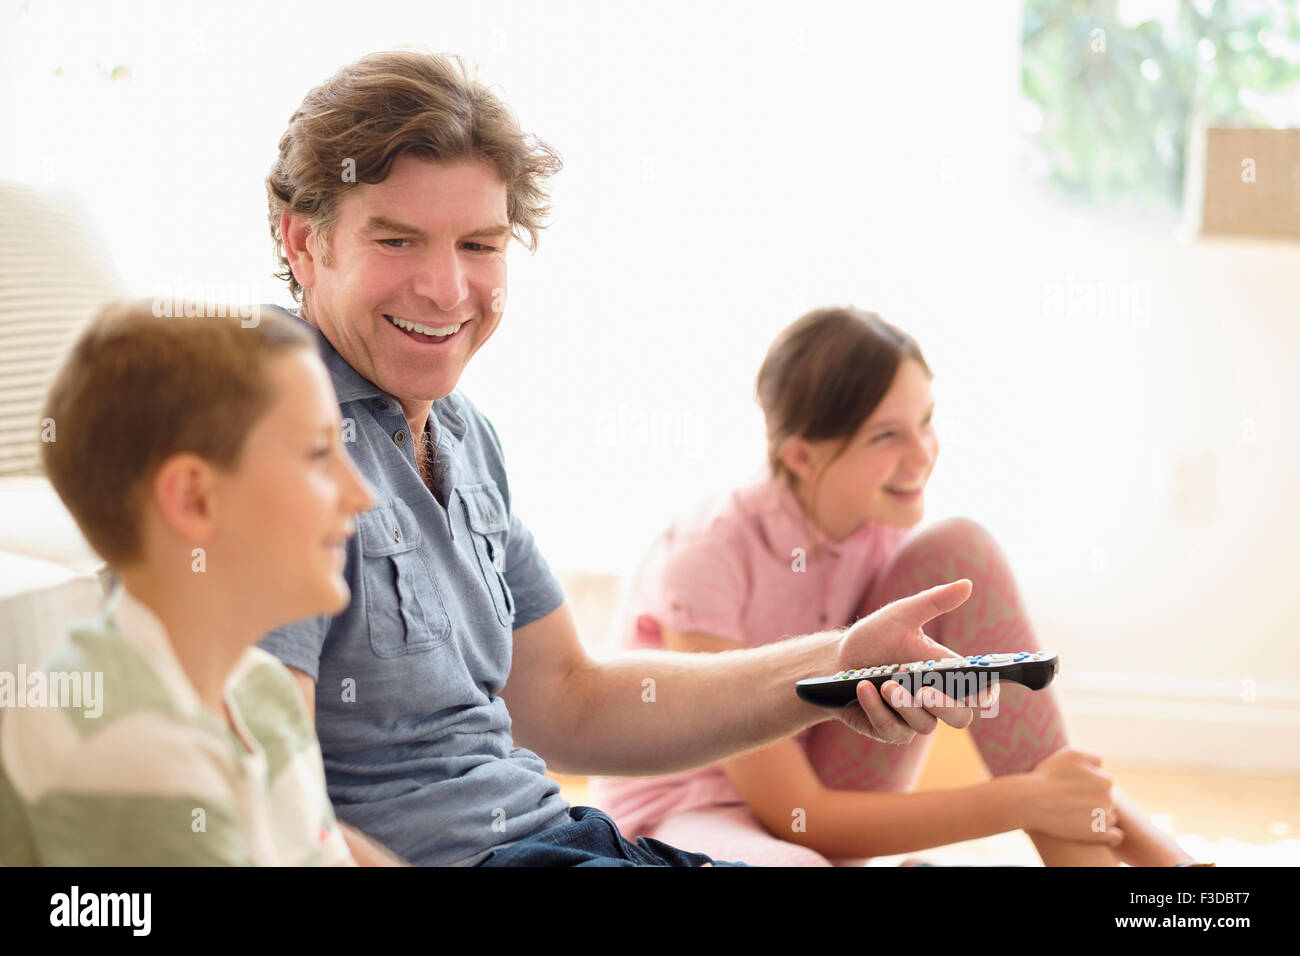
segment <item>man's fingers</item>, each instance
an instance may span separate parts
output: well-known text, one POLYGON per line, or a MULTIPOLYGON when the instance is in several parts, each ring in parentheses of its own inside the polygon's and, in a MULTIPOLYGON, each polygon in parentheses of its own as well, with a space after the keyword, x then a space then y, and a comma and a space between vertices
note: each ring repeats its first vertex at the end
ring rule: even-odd
POLYGON ((946 584, 937 586, 896 601, 890 605, 891 616, 901 619, 908 626, 920 627, 935 617, 961 606, 970 596, 973 591, 973 583, 968 579, 962 579, 946 584))
POLYGON ((939 688, 927 685, 918 692, 918 703, 935 718, 956 729, 964 729, 973 723, 975 702, 957 701, 943 693, 939 688))
POLYGON ((993 683, 978 690, 974 696, 973 705, 981 709, 991 708, 1000 699, 1000 683, 993 683))
POLYGON ((896 680, 885 681, 879 690, 869 681, 862 681, 857 688, 858 701, 870 727, 870 735, 887 742, 908 743, 917 733, 932 734, 940 720, 956 729, 965 729, 974 719, 976 700, 957 701, 949 697, 938 688, 927 685, 919 688, 915 697, 896 680))
POLYGON ((946 694, 938 687, 928 684, 920 687, 912 701, 914 708, 935 718, 935 723, 926 722, 930 729, 926 730, 913 721, 908 722, 922 732, 929 733, 939 720, 956 729, 964 729, 970 725, 980 704, 976 694, 962 700, 956 700, 946 694))
MULTIPOLYGON (((937 718, 915 700, 907 690, 895 681, 887 681, 882 687, 882 696, 896 713, 916 732, 926 734, 932 733, 937 725, 937 718)), ((923 692, 930 688, 921 688, 923 692)))
POLYGON ((965 729, 973 722, 974 716, 973 711, 968 708, 941 708, 937 709, 931 708, 930 712, 937 718, 955 729, 965 729))
POLYGON ((914 733, 902 719, 885 705, 880 693, 870 681, 863 681, 858 685, 857 692, 858 700, 871 725, 873 736, 885 742, 896 743, 907 743, 914 737, 914 733))

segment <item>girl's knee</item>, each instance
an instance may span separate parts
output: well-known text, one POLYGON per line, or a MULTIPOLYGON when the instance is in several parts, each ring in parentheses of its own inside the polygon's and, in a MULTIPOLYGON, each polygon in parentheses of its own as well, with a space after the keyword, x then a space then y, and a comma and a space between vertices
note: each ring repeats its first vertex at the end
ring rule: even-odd
POLYGON ((988 583, 1005 579, 1011 573, 1005 557, 991 534, 983 525, 968 517, 958 516, 943 519, 915 531, 905 538, 873 585, 859 613, 861 617, 893 600, 964 577, 972 579, 978 588, 988 583))
POLYGON ((907 568, 913 568, 934 579, 934 585, 985 571, 997 574, 1005 564, 1005 559, 993 536, 983 525, 968 517, 957 516, 943 519, 914 533, 905 540, 891 562, 891 568, 906 574, 907 568))
POLYGON ((982 525, 973 519, 963 516, 953 516, 941 520, 918 532, 916 538, 945 548, 968 547, 973 545, 986 546, 995 543, 991 533, 982 525))

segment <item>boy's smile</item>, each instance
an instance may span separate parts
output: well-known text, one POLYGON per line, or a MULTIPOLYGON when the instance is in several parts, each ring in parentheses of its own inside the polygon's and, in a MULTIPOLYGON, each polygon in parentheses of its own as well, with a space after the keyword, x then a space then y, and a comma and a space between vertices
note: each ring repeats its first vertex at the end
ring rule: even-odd
POLYGON ((245 577, 250 597, 272 580, 278 584, 266 597, 268 619, 275 617, 280 623, 344 609, 352 596, 343 577, 347 540, 355 531, 354 515, 371 507, 374 494, 342 445, 338 403, 329 376, 318 356, 305 349, 271 361, 266 372, 275 386, 276 402, 248 435, 237 471, 218 476, 224 537, 214 549, 245 577))

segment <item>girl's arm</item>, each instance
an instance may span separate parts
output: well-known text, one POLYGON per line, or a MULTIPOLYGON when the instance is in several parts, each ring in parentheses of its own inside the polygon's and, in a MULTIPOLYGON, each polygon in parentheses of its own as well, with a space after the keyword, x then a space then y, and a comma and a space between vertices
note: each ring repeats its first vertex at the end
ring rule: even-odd
POLYGON ((822 784, 799 744, 791 737, 774 744, 721 763, 737 790, 744 796, 753 813, 775 837, 807 847, 829 857, 872 857, 922 850, 1020 828, 1013 780, 1008 776, 965 788, 921 793, 891 793, 829 789, 822 784))

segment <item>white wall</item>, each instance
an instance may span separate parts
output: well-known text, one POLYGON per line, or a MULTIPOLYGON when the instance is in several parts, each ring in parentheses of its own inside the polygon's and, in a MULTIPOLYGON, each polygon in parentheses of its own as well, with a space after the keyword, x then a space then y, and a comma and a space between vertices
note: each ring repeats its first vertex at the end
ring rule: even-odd
POLYGON ((1099 223, 1030 197, 1011 133, 1018 78, 1017 4, 861 5, 803 3, 759 14, 750 3, 198 4, 17 4, 4 8, 1 177, 75 185, 85 194, 134 293, 208 289, 259 301, 286 301, 271 272, 262 181, 285 121, 305 91, 344 62, 369 51, 408 42, 470 56, 534 131, 559 149, 567 164, 554 186, 555 220, 536 256, 513 250, 510 314, 462 382, 504 437, 517 504, 556 567, 625 569, 671 513, 694 497, 742 482, 762 463, 762 424, 752 399, 753 375, 774 332, 810 307, 840 302, 873 308, 917 335, 934 370, 942 455, 928 496, 929 517, 968 514, 993 529, 1015 566, 1044 644, 1061 652, 1075 738, 1106 753, 1215 765, 1299 770, 1300 664, 1292 644, 1298 608, 1295 427, 1299 245, 1178 242, 1167 223, 1099 223))

